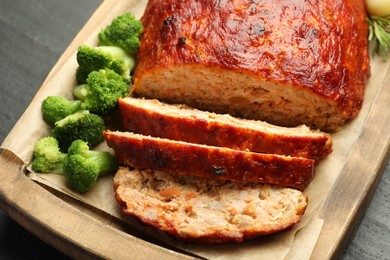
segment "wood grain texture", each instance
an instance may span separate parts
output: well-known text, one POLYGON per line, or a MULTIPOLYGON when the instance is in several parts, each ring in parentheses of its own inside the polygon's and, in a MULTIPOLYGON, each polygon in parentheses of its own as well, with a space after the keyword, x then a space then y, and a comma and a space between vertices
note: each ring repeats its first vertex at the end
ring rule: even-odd
POLYGON ((133 259, 146 259, 155 257, 157 255, 166 259, 190 259, 191 257, 183 255, 147 242, 141 239, 131 236, 112 227, 106 223, 83 212, 67 203, 41 187, 23 174, 24 168, 23 163, 15 155, 8 151, 3 150, 0 155, 0 165, 2 165, 0 173, 0 195, 2 208, 13 218, 24 227, 46 242, 75 259, 92 259, 100 257, 118 259, 125 259, 129 256, 129 252, 139 252, 131 257, 133 259), (23 193, 19 192, 23 189, 23 193))
MULTIPOLYGON (((101 1, 95 0, 75 1, 41 0, 37 1, 19 0, 2 0, 0 4, 0 57, 1 92, 0 99, 0 142, 4 139, 23 111, 62 52, 101 1)), ((340 253, 338 257, 346 259, 390 259, 390 202, 389 198, 390 184, 390 168, 389 163, 385 170, 373 200, 365 216, 361 222, 358 216, 347 215, 342 218, 349 222, 351 226, 359 225, 355 237, 349 245, 346 239, 347 249, 345 253, 341 252, 344 244, 339 248, 330 248, 328 256, 340 253)), ((3 152, 0 157, 0 164, 2 169, 0 173, 0 205, 8 214, 29 231, 45 241, 74 257, 86 256, 90 257, 98 255, 86 251, 88 243, 80 247, 72 245, 75 241, 69 237, 61 237, 49 226, 27 216, 21 206, 15 207, 10 207, 10 198, 5 199, 5 192, 11 192, 15 197, 18 183, 23 183, 22 188, 27 187, 24 200, 36 192, 44 194, 44 198, 48 197, 56 203, 63 205, 64 201, 52 196, 49 192, 36 185, 29 187, 33 183, 21 174, 17 174, 22 168, 19 162, 11 155, 3 152)), ((355 166, 360 171, 371 172, 384 166, 387 160, 384 147, 388 141, 388 134, 383 127, 390 129, 389 120, 387 115, 390 102, 387 90, 381 94, 387 101, 384 107, 379 107, 373 125, 362 135, 361 139, 375 143, 373 150, 369 150, 363 144, 353 156, 360 159, 358 165, 350 165, 349 171, 353 177, 355 166), (379 157, 384 158, 380 165, 376 165, 379 157), (375 169, 369 166, 374 165, 375 169)), ((329 201, 328 206, 335 203, 343 208, 336 211, 343 215, 351 207, 357 210, 360 206, 364 207, 366 202, 358 203, 360 195, 352 187, 348 190, 339 187, 334 190, 337 200, 329 201), (354 201, 342 201, 343 197, 352 197, 354 201)), ((345 232, 336 225, 338 218, 334 215, 327 224, 329 232, 345 232)), ((85 214, 94 222, 93 227, 106 226, 106 223, 95 217, 91 218, 92 214, 85 214)), ((373 194, 374 188, 359 187, 369 195, 373 194)), ((324 255, 316 253, 312 258, 325 259, 324 255)), ((343 180, 350 184, 355 180, 352 176, 343 180)), ((70 206, 72 214, 78 214, 80 210, 70 206)), ((374 183, 380 181, 379 174, 369 183, 374 183)), ((29 207, 40 205, 35 200, 30 202, 29 207)), ((321 239, 330 240, 331 236, 324 235, 321 239)), ((329 212, 323 212, 323 216, 333 215, 329 212)), ((18 256, 8 254, 8 258, 14 258, 18 256)), ((50 225, 52 220, 53 216, 47 220, 50 225)), ((0 241, 0 248, 5 244, 0 241)), ((138 248, 139 253, 143 250, 138 248)))
POLYGON ((316 259, 321 257, 334 258, 340 255, 349 241, 349 239, 372 197, 380 178, 389 154, 390 136, 390 113, 383 113, 383 108, 389 104, 390 98, 390 70, 386 76, 382 85, 379 90, 374 103, 371 109, 364 125, 360 136, 350 154, 349 158, 323 206, 320 217, 324 219, 324 225, 316 247, 313 254, 313 258, 316 259), (335 240, 340 242, 335 244, 335 240))
POLYGON ((371 203, 368 208, 364 217, 358 225, 355 236, 344 253, 344 260, 367 259, 389 259, 390 255, 390 208, 390 164, 388 161, 380 182, 371 203))

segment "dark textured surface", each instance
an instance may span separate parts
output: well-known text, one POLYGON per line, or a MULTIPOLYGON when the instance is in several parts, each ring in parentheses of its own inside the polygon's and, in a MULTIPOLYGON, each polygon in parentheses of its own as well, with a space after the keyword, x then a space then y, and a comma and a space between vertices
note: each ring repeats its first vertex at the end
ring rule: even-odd
MULTIPOLYGON (((62 53, 101 2, 100 0, 68 0, 64 1, 58 0, 0 0, 0 118, 0 144, 21 115, 47 75, 62 53)), ((390 164, 388 163, 378 188, 364 218, 361 223, 353 240, 347 249, 344 259, 390 259, 390 164)), ((66 257, 32 235, 22 228, 0 210, 0 259, 62 259, 66 257)))
MULTIPOLYGON (((37 1, 23 0, 0 0, 0 137, 0 144, 2 142, 17 121, 44 80, 60 56, 101 2, 101 0, 86 0, 82 1, 74 0, 41 0, 37 1)), ((66 259, 67 257, 40 240, 25 230, 0 210, 0 259, 66 259)))

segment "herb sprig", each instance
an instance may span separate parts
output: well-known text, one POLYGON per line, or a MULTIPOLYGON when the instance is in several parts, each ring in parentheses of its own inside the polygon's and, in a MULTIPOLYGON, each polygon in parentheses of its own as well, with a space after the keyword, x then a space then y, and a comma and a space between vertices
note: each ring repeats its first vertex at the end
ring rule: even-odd
POLYGON ((368 38, 370 47, 370 51, 372 55, 377 54, 386 60, 390 52, 390 14, 383 16, 378 16, 370 15, 366 20, 369 25, 369 33, 368 38))

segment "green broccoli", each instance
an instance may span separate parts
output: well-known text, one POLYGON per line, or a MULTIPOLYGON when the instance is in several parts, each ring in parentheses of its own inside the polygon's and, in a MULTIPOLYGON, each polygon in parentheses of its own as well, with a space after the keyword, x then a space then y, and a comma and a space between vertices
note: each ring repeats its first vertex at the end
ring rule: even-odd
POLYGON ((84 84, 89 74, 93 71, 99 71, 97 70, 108 68, 113 70, 120 75, 121 75, 124 81, 129 84, 131 82, 131 78, 130 74, 135 62, 134 59, 123 50, 121 48, 113 46, 107 46, 93 47, 86 45, 82 45, 78 48, 77 57, 77 61, 79 65, 76 71, 76 77, 79 84, 84 84))
POLYGON ((63 169, 63 162, 67 154, 60 152, 58 141, 53 137, 45 137, 37 141, 35 145, 33 153, 34 157, 32 164, 32 169, 36 172, 45 172, 58 173, 62 173, 63 169))
POLYGON ((114 172, 118 167, 115 157, 108 152, 102 151, 91 151, 87 143, 81 140, 77 140, 73 141, 68 150, 68 154, 60 152, 59 146, 57 140, 53 137, 44 137, 35 144, 34 153, 34 159, 32 163, 32 168, 35 172, 63 174, 67 180, 69 186, 77 192, 84 193, 90 190, 95 184, 98 177, 107 174, 114 172))
POLYGON ((44 121, 50 125, 52 126, 58 121, 75 112, 80 109, 81 101, 77 100, 68 100, 65 98, 61 96, 49 96, 43 100, 41 108, 42 113, 44 121))
POLYGON ((112 112, 117 106, 119 97, 123 97, 127 95, 129 91, 129 87, 122 79, 119 75, 112 70, 108 69, 103 69, 105 70, 94 71, 90 73, 87 79, 87 84, 83 84, 75 87, 74 92, 74 96, 78 99, 82 101, 81 107, 84 109, 101 116, 106 115, 112 112))
POLYGON ((68 154, 64 161, 64 174, 71 188, 81 193, 84 193, 90 190, 95 184, 99 176, 114 172, 118 167, 115 157, 108 152, 90 150, 88 145, 86 142, 79 140, 75 140, 68 149, 68 154))
POLYGON ((141 21, 137 20, 132 13, 127 12, 119 16, 112 20, 111 24, 106 27, 106 28, 101 30, 98 36, 99 38, 99 45, 104 46, 116 46, 121 48, 132 55, 136 53, 140 45, 139 37, 142 32, 143 28, 141 21))
POLYGON ((56 122, 54 127, 50 135, 57 139, 60 147, 61 151, 66 151, 70 145, 74 140, 80 139, 86 142, 92 146, 94 146, 105 140, 102 134, 105 128, 104 120, 100 116, 93 114, 86 110, 82 110, 70 115, 61 120, 56 122))

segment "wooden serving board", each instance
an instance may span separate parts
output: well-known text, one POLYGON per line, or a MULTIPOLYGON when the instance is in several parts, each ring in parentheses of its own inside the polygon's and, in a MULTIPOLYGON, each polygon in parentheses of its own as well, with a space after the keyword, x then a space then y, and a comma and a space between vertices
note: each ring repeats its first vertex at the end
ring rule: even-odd
POLYGON ((379 181, 389 156, 390 138, 390 114, 388 110, 390 102, 390 71, 388 71, 380 88, 364 124, 361 133, 350 154, 347 162, 344 166, 341 173, 337 179, 320 212, 320 218, 324 219, 324 224, 315 248, 312 255, 313 259, 320 259, 325 256, 330 259, 337 258, 344 249, 349 243, 351 236, 354 232, 372 197, 379 181))
MULTIPOLYGON (((191 259, 195 256, 166 244, 128 229, 126 224, 101 211, 83 204, 65 195, 58 191, 36 183, 26 176, 26 163, 8 149, 2 149, 0 156, 0 207, 25 228, 54 247, 76 259, 102 258, 123 259, 129 258, 136 259, 153 259, 157 257, 165 259, 191 259)), ((390 133, 390 112, 383 110, 390 105, 390 71, 385 77, 377 92, 371 107, 357 139, 342 170, 325 201, 320 208, 319 217, 324 220, 321 232, 311 256, 314 259, 331 259, 340 255, 369 203, 380 177, 389 153, 390 133)), ((42 85, 42 89, 48 88, 47 83, 65 67, 69 59, 73 57, 79 45, 86 42, 91 42, 91 35, 96 35, 101 20, 107 20, 107 14, 120 12, 124 6, 116 0, 105 0, 63 54, 42 85)), ((22 135, 24 127, 30 125, 27 116, 38 108, 30 105, 9 136, 22 135)), ((8 137, 2 147, 13 147, 13 141, 8 137)), ((41 90, 34 99, 42 99, 41 90)))

